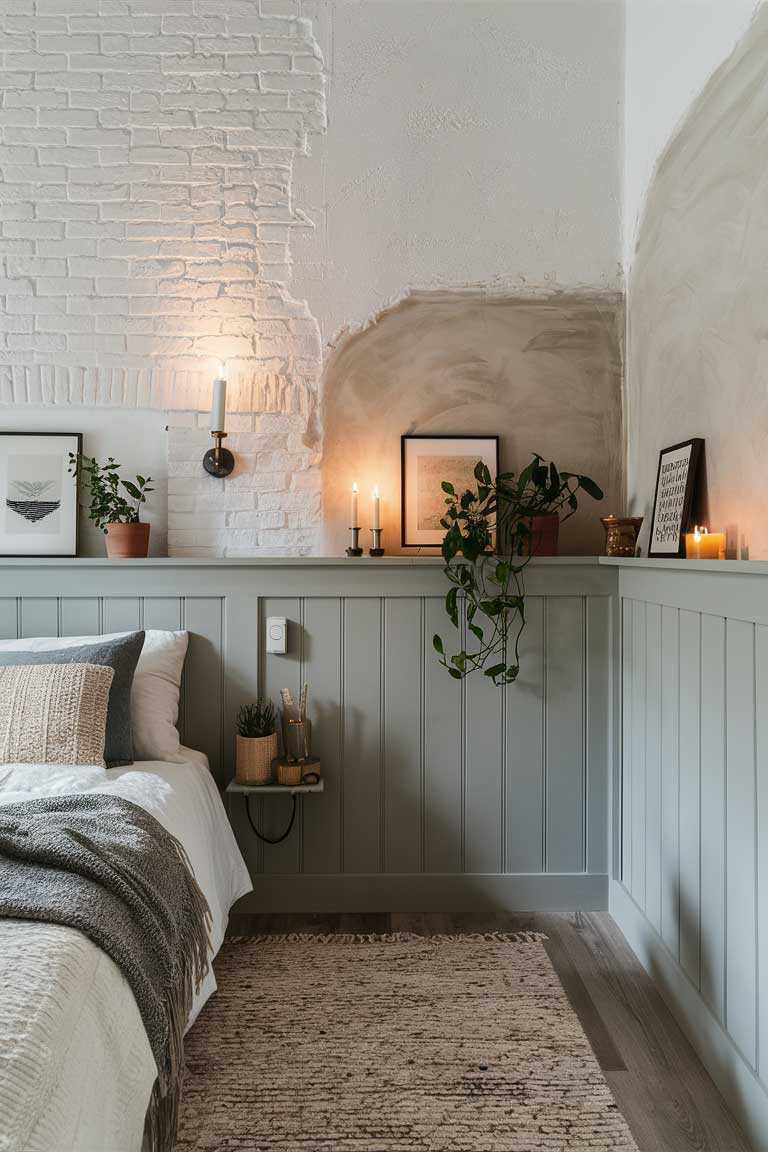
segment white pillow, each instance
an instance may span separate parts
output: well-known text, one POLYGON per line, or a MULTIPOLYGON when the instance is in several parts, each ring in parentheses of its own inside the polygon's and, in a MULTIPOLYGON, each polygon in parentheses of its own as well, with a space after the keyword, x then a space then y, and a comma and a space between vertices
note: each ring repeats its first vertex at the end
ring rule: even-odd
MULTIPOLYGON (((135 672, 131 696, 131 716, 135 757, 139 760, 161 760, 182 763, 190 758, 182 751, 177 726, 181 677, 188 644, 188 631, 145 630, 145 641, 135 672)), ((39 637, 0 641, 0 651, 47 651, 93 643, 96 637, 91 636, 39 637)), ((114 639, 127 633, 105 635, 98 639, 114 639)))

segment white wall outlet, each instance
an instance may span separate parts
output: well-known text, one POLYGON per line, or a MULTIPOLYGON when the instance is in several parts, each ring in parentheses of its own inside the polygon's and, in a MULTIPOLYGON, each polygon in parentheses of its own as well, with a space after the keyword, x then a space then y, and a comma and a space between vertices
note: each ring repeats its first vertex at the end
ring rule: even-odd
POLYGON ((266 619, 266 653, 281 654, 287 654, 287 620, 283 617, 271 617, 266 619))

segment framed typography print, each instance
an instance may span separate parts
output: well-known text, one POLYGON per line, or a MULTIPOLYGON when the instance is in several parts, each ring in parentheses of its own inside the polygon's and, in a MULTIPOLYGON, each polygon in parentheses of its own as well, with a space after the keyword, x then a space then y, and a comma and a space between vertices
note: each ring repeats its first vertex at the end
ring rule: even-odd
POLYGON ((78 433, 42 433, 0 432, 0 491, 2 498, 0 509, 0 555, 64 557, 77 555, 78 535, 77 480, 69 472, 69 455, 82 451, 82 435, 78 433))
POLYGON ((439 547, 446 532, 439 523, 446 510, 446 496, 441 483, 447 481, 453 484, 458 493, 477 486, 473 471, 479 460, 486 464, 494 480, 498 472, 498 436, 447 436, 410 434, 401 436, 402 547, 439 547))
POLYGON ((681 557, 685 555, 685 534, 689 527, 704 441, 698 437, 664 449, 660 453, 648 556, 658 558, 681 557))

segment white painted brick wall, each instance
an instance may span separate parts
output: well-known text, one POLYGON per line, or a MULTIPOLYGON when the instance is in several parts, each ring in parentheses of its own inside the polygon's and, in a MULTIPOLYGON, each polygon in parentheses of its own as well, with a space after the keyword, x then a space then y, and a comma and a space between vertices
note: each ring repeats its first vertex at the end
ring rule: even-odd
POLYGON ((95 404, 169 409, 169 550, 174 553, 253 554, 310 551, 319 519, 318 456, 305 445, 322 363, 319 329, 305 302, 290 297, 291 232, 313 225, 293 201, 293 159, 310 151, 310 137, 326 127, 321 52, 296 0, 70 0, 5 0, 0 24, 0 404, 95 404), (218 359, 226 359, 231 410, 229 446, 237 455, 237 472, 224 484, 204 475, 199 462, 210 441, 207 419, 212 375, 218 359))

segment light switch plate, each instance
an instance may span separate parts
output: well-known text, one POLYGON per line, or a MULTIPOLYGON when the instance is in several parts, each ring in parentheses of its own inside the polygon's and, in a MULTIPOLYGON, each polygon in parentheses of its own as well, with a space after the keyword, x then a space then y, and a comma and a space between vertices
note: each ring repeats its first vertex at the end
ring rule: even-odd
POLYGON ((266 653, 281 654, 287 654, 287 620, 283 617, 269 617, 266 621, 266 653))

